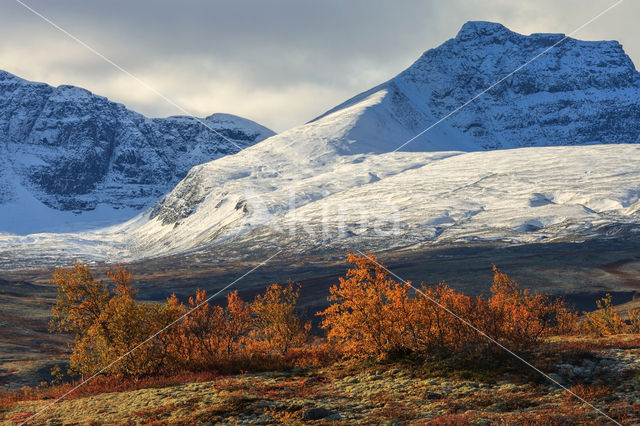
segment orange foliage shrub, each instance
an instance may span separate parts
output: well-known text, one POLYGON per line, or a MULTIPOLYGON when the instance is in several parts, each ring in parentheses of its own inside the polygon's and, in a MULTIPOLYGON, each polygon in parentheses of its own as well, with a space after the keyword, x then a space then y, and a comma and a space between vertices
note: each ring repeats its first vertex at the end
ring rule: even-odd
POLYGON ((536 343, 541 338, 556 334, 565 334, 571 332, 577 322, 577 315, 569 310, 561 299, 553 299, 548 296, 531 292, 527 290, 519 290, 517 282, 512 281, 509 277, 494 266, 494 278, 491 290, 492 295, 488 300, 489 313, 490 321, 484 326, 493 336, 502 340, 513 349, 524 349, 536 343))
POLYGON ((71 268, 57 268, 50 283, 57 286, 58 292, 56 303, 52 309, 53 318, 50 323, 52 330, 69 331, 77 335, 86 332, 90 326, 99 321, 112 295, 108 285, 101 280, 97 281, 87 265, 81 265, 75 262, 71 268))
POLYGON ((174 365, 179 365, 181 369, 193 370, 214 368, 229 371, 257 369, 281 365, 290 351, 307 343, 310 333, 310 324, 303 324, 295 312, 296 303, 299 296, 299 287, 290 282, 286 287, 275 284, 268 287, 264 294, 258 294, 252 303, 246 303, 238 295, 237 291, 227 295, 227 302, 225 307, 209 304, 205 290, 198 290, 196 296, 189 299, 188 306, 181 304, 174 295, 168 301, 168 305, 173 306, 182 314, 192 311, 167 335, 174 365))
MULTIPOLYGON (((51 323, 53 329, 73 332, 75 336, 75 343, 70 360, 70 367, 73 372, 88 375, 96 372, 118 358, 126 354, 136 345, 174 319, 177 314, 167 305, 139 304, 134 299, 136 293, 129 284, 132 275, 121 267, 113 268, 107 274, 111 284, 95 278, 87 266, 75 263, 71 269, 57 268, 52 283, 58 285, 58 294, 56 305, 52 308, 53 316, 51 323)), ((155 340, 144 345, 109 368, 107 372, 128 375, 136 375, 156 373, 166 365, 166 347, 163 342, 155 340)))
POLYGON ((317 314, 324 317, 321 327, 326 330, 329 341, 338 345, 346 356, 382 358, 390 354, 404 352, 410 348, 409 342, 411 338, 409 330, 411 318, 413 314, 409 306, 408 294, 409 286, 392 280, 389 273, 378 264, 375 257, 357 256, 349 253, 347 261, 354 266, 346 272, 346 278, 339 277, 339 284, 331 287, 329 301, 333 303, 325 310, 317 314))
MULTIPOLYGON (((244 303, 236 292, 228 293, 225 307, 209 304, 205 290, 200 290, 183 305, 174 294, 164 303, 142 303, 135 300, 136 292, 130 285, 131 274, 121 267, 113 268, 108 273, 109 282, 95 279, 88 266, 75 263, 72 268, 57 268, 51 283, 58 285, 57 303, 53 308, 52 329, 75 333, 75 342, 70 360, 71 372, 90 375, 109 365, 104 373, 136 377, 169 373, 183 370, 198 371, 209 369, 229 370, 256 368, 255 353, 265 366, 264 360, 286 361, 290 349, 299 348, 309 342, 310 324, 302 322, 295 313, 300 287, 290 282, 286 287, 274 283, 261 295, 257 295, 253 303, 244 303), (158 333, 170 324, 174 325, 171 329, 158 333)), ((307 351, 309 357, 320 356, 321 351, 307 351)))
POLYGON ((415 339, 413 348, 419 352, 437 354, 448 354, 472 351, 476 352, 486 347, 487 340, 459 319, 461 318, 479 328, 486 328, 484 319, 488 316, 486 303, 483 304, 481 299, 475 299, 456 292, 445 284, 441 283, 430 287, 422 285, 420 290, 411 301, 411 305, 414 317, 411 325, 415 339))
POLYGON ((598 310, 591 312, 585 312, 582 327, 586 333, 587 333, 599 336, 620 334, 626 331, 627 327, 626 323, 621 318, 619 314, 613 309, 611 293, 606 295, 606 296, 596 302, 598 310))
POLYGON ((296 348, 306 344, 310 336, 311 323, 302 323, 295 310, 300 291, 300 285, 290 282, 285 286, 274 284, 270 285, 263 295, 258 294, 251 305, 251 311, 254 315, 253 328, 249 336, 248 341, 255 350, 263 351, 269 354, 273 353, 284 355, 292 348, 296 348))
POLYGON ((178 326, 167 335, 170 349, 175 364, 179 364, 183 368, 194 370, 215 367, 220 368, 233 357, 239 348, 241 339, 251 328, 251 314, 249 306, 239 298, 236 291, 227 295, 227 307, 208 304, 206 290, 197 290, 195 298, 189 298, 187 307, 181 304, 174 295, 168 300, 167 304, 177 310, 182 317, 187 311, 191 311, 178 326))
MULTIPOLYGON (((200 290, 184 304, 173 295, 164 303, 143 303, 135 301, 136 291, 130 286, 131 274, 122 268, 112 268, 108 274, 109 282, 95 279, 86 265, 75 264, 70 269, 58 268, 52 281, 60 290, 53 310, 52 328, 75 333, 75 343, 70 363, 73 371, 85 375, 93 373, 121 357, 120 361, 110 366, 106 373, 135 377, 184 371, 220 370, 232 371, 330 363, 338 353, 348 357, 381 359, 408 354, 425 356, 460 355, 485 355, 496 348, 482 333, 489 335, 514 350, 525 350, 546 336, 570 332, 576 324, 576 315, 568 310, 561 300, 519 289, 518 284, 494 267, 494 278, 490 296, 473 298, 457 292, 443 283, 433 286, 414 287, 410 283, 396 282, 375 257, 349 254, 347 260, 352 266, 338 284, 331 287, 328 308, 317 314, 323 316, 321 327, 327 331, 327 341, 310 344, 310 323, 304 323, 295 312, 301 285, 290 282, 286 285, 273 284, 250 303, 245 302, 234 292, 227 294, 225 306, 210 304, 205 291, 200 290), (174 327, 147 340, 171 323, 174 327)), ((609 317, 599 313, 591 317, 591 324, 601 321, 609 317)), ((609 316, 610 300, 601 306, 609 316)))
POLYGON ((629 326, 628 328, 630 333, 639 334, 640 334, 640 309, 634 309, 628 311, 629 321, 629 326))
POLYGON ((283 360, 285 365, 296 367, 316 367, 330 365, 339 360, 340 357, 334 346, 325 340, 316 337, 311 343, 297 348, 293 348, 288 351, 283 360))
POLYGON ((409 283, 399 283, 390 278, 389 274, 373 255, 359 256, 348 254, 348 260, 353 266, 339 283, 330 289, 330 306, 318 314, 324 317, 322 327, 326 330, 329 341, 337 345, 346 356, 383 359, 394 355, 411 352, 425 355, 442 354, 471 354, 495 349, 495 345, 465 322, 515 350, 525 350, 545 336, 569 332, 573 327, 577 318, 560 300, 522 290, 504 274, 494 267, 494 280, 489 298, 472 298, 459 293, 442 283, 436 286, 416 288, 409 283))

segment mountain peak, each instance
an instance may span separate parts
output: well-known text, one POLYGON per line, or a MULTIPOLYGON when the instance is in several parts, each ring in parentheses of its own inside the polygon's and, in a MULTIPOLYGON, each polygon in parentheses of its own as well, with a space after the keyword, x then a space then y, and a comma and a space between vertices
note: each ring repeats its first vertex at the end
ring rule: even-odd
POLYGON ((506 36, 516 34, 500 23, 485 21, 468 21, 462 26, 455 39, 463 40, 474 39, 479 37, 492 36, 497 34, 506 36))
POLYGON ((415 134, 442 117, 450 117, 425 137, 411 144, 416 150, 423 140, 426 147, 435 145, 463 149, 497 149, 527 146, 640 142, 639 101, 640 75, 620 44, 614 41, 583 41, 551 33, 518 34, 498 23, 478 21, 470 21, 463 25, 456 37, 426 52, 410 67, 383 85, 355 97, 331 112, 352 106, 386 89, 386 108, 391 111, 394 119, 415 134), (480 93, 481 97, 458 112, 452 113, 480 93))
POLYGON ((151 119, 80 87, 64 84, 57 87, 24 80, 0 69, 0 227, 1 231, 28 232, 47 230, 52 222, 62 225, 70 215, 82 212, 107 220, 133 213, 151 204, 175 185, 193 166, 231 154, 273 135, 272 131, 252 121, 229 115, 215 115, 215 132, 211 132, 194 118, 178 117, 151 119), (39 219, 38 213, 55 219, 50 222, 39 219), (36 208, 29 204, 32 197, 40 201, 36 208))

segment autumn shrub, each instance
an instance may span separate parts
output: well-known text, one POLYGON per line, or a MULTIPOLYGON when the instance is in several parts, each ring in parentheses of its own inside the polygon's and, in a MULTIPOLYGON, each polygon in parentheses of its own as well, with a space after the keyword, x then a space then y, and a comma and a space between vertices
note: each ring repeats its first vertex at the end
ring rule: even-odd
POLYGON ((586 334, 602 337, 605 336, 613 336, 623 334, 640 334, 640 308, 627 310, 628 320, 624 321, 619 313, 613 306, 611 294, 607 293, 605 296, 596 302, 597 309, 591 312, 584 312, 581 323, 581 331, 586 334))
POLYGON ((160 304, 137 303, 133 300, 114 298, 107 308, 104 316, 110 319, 96 324, 88 330, 86 334, 77 338, 70 361, 70 365, 74 371, 87 375, 98 371, 104 367, 109 366, 105 373, 118 374, 129 376, 140 376, 160 373, 166 370, 171 363, 167 349, 166 343, 162 337, 146 341, 148 337, 152 335, 174 319, 175 315, 166 305, 160 304), (120 361, 112 364, 116 360, 120 361))
POLYGON ((332 364, 339 360, 340 356, 336 350, 335 346, 323 339, 315 338, 312 343, 299 347, 290 349, 285 355, 283 360, 285 365, 296 367, 301 367, 305 368, 310 367, 314 367, 327 366, 332 364))
POLYGON ((613 335, 623 333, 627 326, 618 313, 614 309, 613 307, 611 294, 606 294, 606 296, 596 302, 597 307, 598 309, 592 312, 585 312, 582 324, 582 328, 586 333, 598 336, 613 335))
POLYGON ((167 336, 168 345, 174 364, 186 369, 194 370, 212 368, 224 369, 226 365, 234 359, 241 345, 241 341, 251 328, 251 313, 249 305, 241 300, 236 291, 226 295, 226 307, 209 304, 205 290, 197 290, 195 297, 190 297, 187 306, 180 303, 174 294, 166 303, 184 316, 184 320, 175 327, 167 336))
POLYGON ((526 289, 519 289, 518 283, 511 279, 494 266, 494 277, 490 296, 487 301, 489 314, 483 327, 491 335, 508 345, 511 349, 522 350, 536 344, 542 338, 554 335, 570 333, 575 327, 577 320, 577 315, 568 308, 562 299, 554 298, 538 293, 533 293, 526 289))
MULTIPOLYGON (((321 325, 328 339, 311 343, 311 325, 301 320, 297 313, 300 285, 292 282, 271 285, 250 303, 242 300, 236 291, 228 294, 224 305, 210 303, 206 291, 200 290, 184 304, 174 294, 164 303, 144 303, 135 300, 136 292, 130 285, 131 274, 119 267, 110 269, 107 282, 95 278, 87 266, 75 263, 72 268, 57 268, 52 281, 59 290, 51 324, 54 329, 74 333, 75 341, 70 362, 72 371, 86 376, 107 367, 104 373, 135 377, 193 371, 213 370, 230 372, 298 366, 326 365, 339 355, 352 358, 386 360, 409 355, 424 358, 455 356, 486 357, 500 349, 486 337, 491 337, 513 350, 527 350, 548 336, 566 333, 575 327, 576 317, 560 300, 524 290, 495 267, 490 296, 469 297, 443 284, 415 287, 409 282, 397 282, 373 255, 360 256, 349 254, 347 259, 351 266, 339 283, 330 288, 329 307, 317 314, 323 317, 321 325)), ((602 305, 605 310, 610 308, 610 300, 602 305)), ((602 321, 603 316, 599 314, 592 318, 602 321)))
POLYGON ((486 348, 487 340, 467 324, 474 324, 477 328, 480 319, 485 315, 487 310, 481 299, 469 297, 453 290, 444 283, 433 286, 422 286, 410 303, 413 319, 408 323, 413 338, 412 347, 420 353, 440 355, 456 354, 482 351, 486 348))
POLYGON ((206 291, 200 290, 184 305, 173 295, 167 302, 183 314, 188 314, 168 335, 170 352, 173 356, 174 364, 185 370, 214 369, 233 372, 244 370, 269 369, 289 366, 289 352, 305 345, 310 337, 310 324, 302 321, 296 313, 296 306, 300 290, 299 284, 289 283, 285 286, 274 284, 270 285, 263 294, 256 295, 252 303, 243 302, 236 291, 229 293, 226 298, 226 307, 208 303, 206 291))
POLYGON ((290 282, 285 286, 274 284, 270 285, 263 294, 257 294, 251 306, 251 311, 254 317, 253 322, 253 328, 250 333, 248 341, 255 348, 270 354, 284 355, 292 348, 299 348, 308 342, 310 335, 311 324, 302 322, 295 311, 300 292, 300 284, 290 282))
POLYGON ((628 328, 630 333, 636 334, 640 334, 640 309, 634 309, 628 311, 629 320, 629 324, 628 328))
POLYGON ((413 314, 408 297, 409 285, 394 281, 373 255, 359 256, 349 253, 347 260, 353 267, 347 271, 345 278, 339 277, 339 284, 331 287, 328 301, 332 302, 328 308, 317 314, 324 317, 321 327, 327 331, 328 340, 336 344, 346 356, 360 358, 374 358, 381 359, 393 354, 405 352, 411 349, 410 341, 412 336, 409 329, 413 314))
MULTIPOLYGON (((70 363, 71 372, 86 376, 100 371, 106 374, 135 377, 201 370, 235 371, 285 366, 293 359, 288 353, 293 349, 299 349, 308 343, 310 335, 310 323, 304 323, 295 312, 301 286, 291 282, 284 286, 277 284, 270 285, 263 294, 258 294, 252 303, 243 302, 236 291, 227 294, 225 306, 210 304, 205 290, 200 290, 184 304, 173 294, 165 303, 143 303, 135 300, 136 292, 130 285, 131 274, 121 267, 113 268, 107 273, 109 281, 97 280, 86 265, 76 263, 70 268, 57 268, 52 283, 58 286, 58 294, 51 323, 52 329, 74 333, 75 338, 70 363)), ((297 351, 296 362, 303 363, 302 356, 321 357, 321 351, 315 349, 301 352, 297 351)))
POLYGON ((339 284, 330 288, 330 306, 318 314, 323 316, 322 327, 326 330, 329 341, 337 345, 346 357, 385 359, 414 352, 427 353, 454 351, 478 342, 477 333, 457 318, 468 318, 477 314, 475 300, 454 291, 443 283, 433 287, 422 286, 416 294, 411 283, 401 283, 392 279, 389 272, 378 261, 376 257, 370 254, 359 256, 349 253, 347 261, 354 266, 346 272, 346 278, 339 278, 339 284))
POLYGON ((108 284, 101 280, 96 280, 88 266, 75 262, 71 268, 57 268, 50 283, 56 286, 58 291, 56 303, 52 308, 51 328, 55 330, 72 332, 77 336, 86 333, 90 327, 104 319, 103 314, 113 294, 108 284))
POLYGON ((52 309, 53 315, 51 325, 54 330, 68 331, 74 334, 75 341, 70 359, 70 368, 72 372, 87 376, 107 367, 106 373, 129 375, 141 375, 157 373, 164 369, 168 361, 167 356, 166 343, 159 339, 150 341, 129 354, 130 350, 177 317, 178 313, 170 305, 138 303, 134 299, 136 292, 130 285, 131 274, 121 267, 111 268, 107 275, 110 281, 97 280, 86 265, 81 265, 76 262, 71 268, 57 268, 51 282, 59 287, 56 303, 52 309), (112 362, 122 357, 118 363, 112 362))
POLYGON ((546 336, 568 332, 574 327, 577 316, 567 308, 562 300, 519 289, 518 285, 495 267, 491 296, 473 298, 457 292, 443 283, 433 286, 414 287, 410 282, 398 282, 392 279, 389 272, 370 254, 359 256, 348 254, 348 262, 353 265, 330 291, 330 306, 318 314, 323 316, 322 327, 326 330, 329 341, 337 345, 346 357, 385 359, 399 355, 412 353, 424 356, 483 355, 498 349, 486 336, 489 336, 514 350, 524 350, 530 348, 546 336))

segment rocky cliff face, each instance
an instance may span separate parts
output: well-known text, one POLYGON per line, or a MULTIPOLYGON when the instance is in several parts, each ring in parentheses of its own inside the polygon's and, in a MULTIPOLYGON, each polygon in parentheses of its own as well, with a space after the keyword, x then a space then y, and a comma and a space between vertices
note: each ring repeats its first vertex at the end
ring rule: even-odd
POLYGON ((273 135, 272 131, 246 119, 224 114, 215 114, 202 120, 219 133, 232 140, 232 144, 191 117, 171 117, 163 119, 150 119, 84 89, 66 85, 55 88, 42 83, 29 82, 5 72, 0 72, 0 145, 3 182, 0 186, 0 203, 9 203, 27 192, 53 209, 79 212, 93 209, 102 204, 118 208, 143 208, 172 188, 195 165, 233 153, 273 135))
MULTIPOLYGON (((440 149, 466 150, 603 143, 634 143, 640 141, 640 74, 617 41, 582 41, 568 38, 463 108, 408 146, 406 150, 428 150, 435 145, 440 149)), ((420 132, 564 38, 564 34, 534 34, 527 36, 512 32, 501 24, 486 22, 468 22, 461 28, 456 37, 425 53, 410 67, 391 80, 344 103, 323 116, 353 105, 375 92, 386 89, 390 116, 413 134, 420 132)))
MULTIPOLYGON (((453 126, 466 135, 473 137, 478 145, 486 149, 548 145, 573 145, 595 143, 628 143, 640 141, 640 75, 620 44, 614 41, 591 42, 567 39, 489 91, 452 118, 453 126)), ((525 36, 510 31, 500 24, 481 22, 470 22, 463 27, 456 37, 436 49, 428 51, 410 68, 398 77, 400 84, 424 93, 426 86, 431 99, 425 106, 439 115, 444 115, 562 39, 563 34, 536 34, 525 36)))

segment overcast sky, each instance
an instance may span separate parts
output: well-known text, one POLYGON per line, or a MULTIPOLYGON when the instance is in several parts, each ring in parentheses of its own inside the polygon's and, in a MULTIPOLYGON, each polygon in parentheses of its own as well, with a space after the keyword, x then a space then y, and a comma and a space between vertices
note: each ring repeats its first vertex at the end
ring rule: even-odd
MULTIPOLYGON (((612 0, 477 1, 473 0, 334 0, 313 1, 297 0, 100 0, 21 0, 196 116, 205 116, 215 112, 226 112, 249 118, 278 131, 302 124, 350 97, 392 77, 414 62, 421 53, 454 36, 465 21, 486 20, 500 22, 520 33, 551 32, 570 33, 616 1, 612 0)), ((13 0, 0 0, 0 68, 30 80, 43 81, 53 85, 71 84, 83 87, 152 117, 182 114, 180 110, 88 50, 13 0)), ((618 39, 636 64, 640 63, 640 31, 637 26, 640 2, 627 0, 579 32, 574 37, 589 40, 618 39)))

